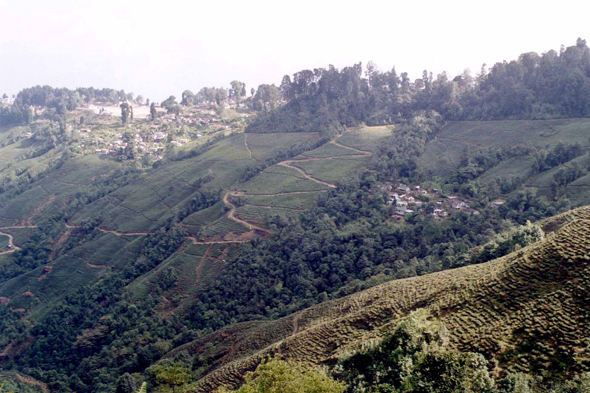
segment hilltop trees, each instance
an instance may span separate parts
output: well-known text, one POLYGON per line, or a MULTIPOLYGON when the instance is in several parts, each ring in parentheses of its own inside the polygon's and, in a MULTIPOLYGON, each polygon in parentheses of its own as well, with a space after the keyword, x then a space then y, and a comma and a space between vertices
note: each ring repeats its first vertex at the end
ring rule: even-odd
POLYGON ((160 104, 160 107, 167 109, 167 113, 174 113, 178 114, 180 112, 180 108, 177 102, 176 101, 176 97, 172 95, 167 99, 165 100, 160 104))
POLYGON ((246 96, 246 84, 242 82, 235 80, 231 82, 230 97, 230 98, 234 98, 235 102, 239 105, 239 103, 242 97, 246 96))
POLYGON ((121 112, 122 123, 125 125, 128 121, 130 116, 130 112, 131 112, 129 104, 126 102, 124 102, 120 104, 121 112))
MULTIPOLYGON (((421 77, 412 82, 407 73, 398 74, 394 68, 383 73, 372 62, 367 65, 364 79, 361 63, 339 70, 330 65, 327 69, 302 70, 291 76, 283 76, 279 91, 287 104, 266 116, 261 116, 248 127, 248 132, 267 131, 298 131, 326 128, 335 128, 336 124, 355 126, 363 122, 369 125, 391 124, 408 118, 417 110, 434 110, 448 120, 538 119, 560 117, 590 117, 590 50, 583 39, 578 39, 575 46, 564 48, 560 53, 549 51, 541 55, 532 52, 523 54, 517 60, 496 63, 489 71, 484 66, 477 76, 473 78, 467 70, 452 79, 443 72, 435 77, 425 69, 421 77)), ((259 91, 254 99, 255 108, 261 110, 267 107, 261 97, 267 93, 259 91)))
POLYGON ((185 90, 182 94, 182 96, 181 105, 185 106, 192 105, 196 102, 196 98, 195 94, 191 91, 189 90, 185 90))
POLYGON ((254 109, 259 110, 267 111, 272 110, 277 108, 280 100, 281 96, 279 89, 274 85, 263 84, 259 86, 253 99, 253 105, 254 109))
POLYGON ((150 113, 152 121, 155 120, 155 119, 157 112, 155 105, 156 104, 152 102, 150 105, 150 113))

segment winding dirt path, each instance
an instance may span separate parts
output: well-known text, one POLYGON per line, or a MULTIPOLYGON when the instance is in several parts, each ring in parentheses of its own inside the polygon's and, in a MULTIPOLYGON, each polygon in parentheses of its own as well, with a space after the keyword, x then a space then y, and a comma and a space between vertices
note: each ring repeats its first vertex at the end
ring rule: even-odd
POLYGON ((336 155, 321 157, 310 157, 298 159, 292 159, 281 162, 276 165, 290 168, 295 170, 302 174, 306 179, 310 180, 323 185, 327 186, 331 188, 338 188, 335 184, 323 181, 313 177, 303 170, 303 169, 291 164, 301 162, 317 161, 337 159, 346 158, 354 158, 371 157, 372 153, 371 152, 358 149, 348 146, 344 145, 340 143, 335 140, 329 142, 339 147, 353 151, 360 154, 344 155, 336 155))
MULTIPOLYGON (((360 153, 360 156, 369 157, 373 156, 372 152, 351 147, 340 143, 335 140, 330 142, 334 144, 334 145, 360 153)), ((347 156, 342 156, 345 157, 347 156)))
POLYGON ((307 179, 312 181, 326 186, 332 188, 338 188, 335 184, 323 181, 315 178, 310 175, 300 168, 291 164, 294 162, 299 162, 310 161, 319 160, 316 158, 310 158, 306 159, 294 160, 289 160, 278 163, 277 165, 285 167, 296 170, 300 173, 307 179))
POLYGON ((13 241, 13 236, 7 233, 1 232, 0 231, 0 235, 9 237, 8 238, 8 247, 12 247, 11 248, 5 251, 0 252, 0 255, 8 254, 12 253, 21 248, 14 246, 13 241))
POLYGON ((257 230, 266 233, 270 233, 270 231, 266 229, 252 224, 235 216, 236 211, 237 207, 229 201, 229 196, 236 196, 234 192, 230 191, 224 195, 223 199, 223 203, 230 208, 230 210, 227 216, 230 220, 241 224, 245 226, 251 230, 257 230))

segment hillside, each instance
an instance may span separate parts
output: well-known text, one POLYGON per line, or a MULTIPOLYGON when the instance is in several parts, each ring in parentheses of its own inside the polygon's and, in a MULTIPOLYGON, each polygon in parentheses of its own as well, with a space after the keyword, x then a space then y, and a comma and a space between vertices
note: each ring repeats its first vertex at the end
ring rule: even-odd
MULTIPOLYGON (((590 121, 586 119, 557 119, 555 120, 518 120, 451 122, 433 139, 426 144, 424 154, 417 160, 419 167, 431 176, 446 178, 453 177, 462 168, 467 167, 466 158, 482 156, 491 150, 496 151, 519 148, 523 149, 522 153, 510 154, 470 179, 485 185, 516 182, 539 195, 543 195, 550 199, 555 196, 551 189, 557 173, 574 165, 585 168, 590 166, 587 154, 539 173, 534 167, 539 150, 551 151, 561 144, 575 145, 579 144, 585 153, 590 149, 590 121)), ((561 195, 565 195, 576 205, 584 205, 590 203, 587 190, 588 176, 587 172, 583 172, 566 184, 561 188, 561 195)))
POLYGON ((0 392, 27 393, 48 393, 50 392, 46 384, 40 382, 30 377, 18 373, 10 372, 0 372, 0 392))
POLYGON ((369 339, 386 336, 396 326, 396 322, 414 310, 424 308, 448 327, 452 347, 458 350, 481 352, 491 360, 496 374, 512 371, 534 372, 559 369, 565 365, 579 371, 590 369, 588 341, 590 337, 589 323, 590 311, 586 300, 590 291, 590 208, 586 207, 543 222, 547 237, 540 242, 491 262, 403 280, 396 280, 338 300, 327 302, 273 322, 250 323, 232 326, 176 349, 166 356, 172 356, 184 350, 214 359, 217 368, 194 385, 192 391, 209 392, 222 385, 237 385, 246 371, 253 370, 262 359, 269 355, 308 363, 331 363, 341 353, 353 349, 369 339))
MULTIPOLYGON (((353 126, 334 136, 316 132, 248 133, 231 122, 233 129, 195 124, 193 116, 216 116, 212 110, 188 106, 178 118, 137 119, 124 127, 118 119, 74 111, 64 127, 41 119, 22 127, 4 127, 0 132, 5 142, 0 154, 11 159, 0 171, 0 328, 0 366, 34 369, 34 376, 58 391, 111 389, 124 372, 142 373, 164 355, 173 356, 187 349, 195 361, 194 379, 204 377, 196 386, 212 386, 220 381, 234 383, 265 354, 280 352, 297 361, 330 363, 339 352, 352 348, 363 338, 383 335, 412 309, 426 307, 454 329, 453 349, 488 351, 497 363, 497 370, 535 371, 546 361, 520 356, 531 351, 538 358, 552 349, 518 347, 519 339, 532 332, 520 332, 518 316, 497 297, 496 311, 508 307, 507 320, 516 327, 497 336, 476 329, 476 318, 493 319, 483 300, 481 314, 463 304, 465 297, 493 299, 493 290, 487 265, 450 269, 484 261, 521 245, 511 238, 508 248, 479 254, 472 251, 523 224, 590 202, 583 191, 589 168, 587 135, 590 125, 586 119, 534 121, 446 122, 438 115, 418 113, 409 121, 389 126, 353 126), (395 312, 382 316, 379 301, 391 303, 395 312), (86 125, 78 124, 78 116, 87 116, 86 125), (324 341, 322 329, 334 329, 324 341), (554 186, 566 171, 566 182, 554 186), (373 287, 359 296, 343 297, 373 287), (379 291, 391 293, 393 297, 381 298, 379 291), (172 137, 157 140, 165 130, 172 137), (112 350, 121 354, 112 364, 112 350)), ((515 255, 489 264, 504 273, 496 278, 514 300, 510 280, 531 280, 510 276, 508 266, 525 266, 515 255)), ((558 283, 538 281, 538 293, 550 295, 558 283)), ((554 358, 575 369, 563 353, 554 358)))

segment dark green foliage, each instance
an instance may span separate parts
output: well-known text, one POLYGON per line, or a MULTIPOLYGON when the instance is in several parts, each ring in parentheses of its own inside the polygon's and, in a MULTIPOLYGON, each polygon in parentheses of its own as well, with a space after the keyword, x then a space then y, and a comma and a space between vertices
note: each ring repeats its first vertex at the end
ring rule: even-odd
POLYGON ((366 78, 362 78, 362 67, 360 63, 340 71, 332 66, 327 69, 304 70, 283 78, 280 89, 288 104, 266 113, 270 106, 264 105, 265 112, 249 125, 248 132, 286 132, 319 131, 327 134, 338 131, 341 125, 354 126, 363 122, 369 125, 391 124, 410 117, 417 110, 433 110, 439 113, 447 120, 538 119, 561 117, 586 117, 590 115, 590 50, 582 39, 576 45, 568 47, 559 54, 552 50, 540 55, 531 52, 522 54, 516 61, 497 63, 488 71, 483 69, 476 79, 467 72, 450 80, 446 73, 438 74, 435 80, 426 70, 421 78, 412 83, 407 73, 397 74, 396 69, 382 73, 371 62, 367 67, 366 78))
POLYGON ((116 384, 116 388, 115 392, 118 393, 135 393, 136 388, 136 384, 134 378, 128 373, 126 373, 119 377, 116 384))
POLYGON ((424 152, 426 142, 434 136, 441 128, 443 124, 443 119, 437 112, 429 112, 427 113, 419 113, 414 117, 392 131, 392 137, 379 145, 371 161, 371 167, 376 170, 381 177, 396 181, 400 177, 416 180, 418 180, 424 176, 419 171, 415 160, 424 152))
POLYGON ((0 266, 0 283, 24 273, 32 270, 48 262, 51 251, 52 244, 57 236, 63 228, 63 222, 61 218, 57 217, 47 220, 41 223, 30 238, 23 244, 21 249, 14 252, 11 263, 7 263, 0 266))
POLYGON ((568 145, 570 144, 559 143, 552 151, 542 150, 538 151, 535 155, 535 160, 534 169, 536 173, 542 172, 570 161, 584 153, 584 150, 580 144, 568 145))
POLYGON ((374 392, 459 393, 492 392, 494 385, 487 368, 487 362, 482 355, 471 353, 461 353, 449 351, 447 347, 447 332, 445 327, 436 322, 429 321, 424 310, 419 310, 400 323, 394 333, 381 342, 371 342, 351 356, 342 360, 334 373, 348 384, 348 392, 353 393, 369 391, 374 392))
POLYGON ((157 278, 156 283, 161 290, 164 291, 169 289, 175 286, 178 280, 176 272, 172 268, 168 268, 160 273, 157 278))

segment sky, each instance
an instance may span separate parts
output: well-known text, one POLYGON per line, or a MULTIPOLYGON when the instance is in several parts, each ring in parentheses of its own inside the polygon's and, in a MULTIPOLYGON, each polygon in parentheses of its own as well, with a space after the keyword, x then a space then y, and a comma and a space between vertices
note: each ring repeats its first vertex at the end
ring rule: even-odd
POLYGON ((490 66, 497 62, 516 59, 520 53, 534 51, 540 53, 574 44, 578 36, 590 40, 590 26, 587 22, 590 2, 581 0, 489 1, 398 1, 248 0, 138 1, 0 0, 0 93, 16 94, 22 88, 37 85, 50 85, 56 87, 109 87, 139 94, 154 101, 161 101, 171 95, 179 97, 186 88, 195 92, 205 86, 226 87, 235 79, 245 82, 248 90, 263 83, 280 83, 283 75, 331 65, 341 68, 360 62, 374 61, 383 72, 395 66, 398 73, 407 71, 412 79, 420 77, 424 68, 436 74, 446 71, 452 77, 467 68, 475 75, 484 63, 490 66))

